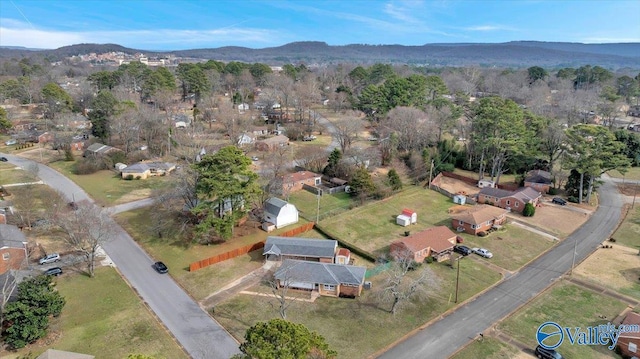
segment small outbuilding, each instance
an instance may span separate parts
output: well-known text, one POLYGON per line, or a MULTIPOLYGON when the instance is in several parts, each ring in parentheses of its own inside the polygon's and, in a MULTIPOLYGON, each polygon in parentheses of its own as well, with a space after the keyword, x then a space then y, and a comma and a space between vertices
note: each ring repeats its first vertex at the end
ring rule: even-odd
POLYGON ((480 188, 495 188, 496 186, 494 181, 486 180, 482 179, 478 181, 478 185, 476 185, 480 188))
POLYGON ((462 194, 457 194, 453 196, 453 202, 460 205, 464 205, 466 202, 466 196, 462 194))
POLYGON ((267 200, 264 205, 264 214, 263 218, 265 222, 262 229, 269 230, 266 228, 270 227, 269 223, 277 228, 281 228, 294 223, 297 223, 299 219, 298 211, 296 207, 292 204, 278 198, 272 197, 267 200))
POLYGON ((396 223, 399 225, 403 226, 407 226, 411 224, 416 224, 417 222, 417 214, 416 212, 409 209, 403 209, 402 213, 396 217, 396 223))

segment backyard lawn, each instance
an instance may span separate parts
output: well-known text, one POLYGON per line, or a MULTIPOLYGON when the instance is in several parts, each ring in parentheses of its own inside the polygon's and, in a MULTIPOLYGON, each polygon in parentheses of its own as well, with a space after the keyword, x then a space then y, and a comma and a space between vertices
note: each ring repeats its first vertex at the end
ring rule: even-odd
POLYGON ((2 358, 13 358, 30 353, 37 355, 50 348, 94 355, 98 359, 124 358, 130 353, 139 353, 161 358, 189 358, 178 345, 113 268, 97 268, 95 278, 79 275, 64 276, 57 279, 57 288, 67 301, 60 317, 50 321, 48 338, 8 356, 3 353, 2 358))
POLYGON ((630 209, 626 217, 623 222, 617 230, 611 237, 616 239, 616 243, 625 245, 636 250, 640 250, 640 199, 634 208, 630 209))
POLYGON ((39 181, 39 179, 27 171, 21 169, 9 164, 0 161, 0 185, 4 185, 18 183, 30 182, 39 181))
MULTIPOLYGON (((319 211, 321 220, 348 210, 352 202, 350 194, 343 192, 339 193, 333 194, 326 194, 320 197, 319 211)), ((310 221, 315 221, 318 210, 318 197, 314 194, 306 190, 302 190, 290 194, 288 201, 296 206, 301 216, 310 221)))
POLYGON ((159 238, 151 232, 148 225, 151 208, 144 208, 117 214, 116 219, 127 231, 145 250, 153 259, 163 261, 170 269, 170 274, 197 300, 201 300, 230 282, 261 266, 263 262, 261 251, 256 251, 227 261, 203 268, 194 272, 189 272, 190 263, 233 250, 234 249, 265 240, 270 235, 275 235, 307 223, 303 220, 295 224, 269 233, 257 228, 251 228, 235 231, 244 234, 220 244, 205 245, 191 244, 171 238, 159 238))
MULTIPOLYGON (((588 326, 597 326, 611 321, 624 310, 626 304, 613 299, 607 296, 587 290, 566 282, 560 282, 535 299, 528 305, 514 314, 499 325, 498 329, 525 344, 529 345, 533 349, 537 345, 536 338, 536 331, 541 324, 550 321, 556 322, 562 327, 580 327, 584 330, 588 326)), ((596 358, 611 357, 613 353, 608 350, 606 346, 589 346, 571 345, 566 338, 558 350, 566 358, 596 358)))
MULTIPOLYGON (((457 168, 453 171, 456 174, 475 179, 478 179, 478 172, 474 172, 457 168)), ((500 183, 502 184, 511 183, 515 183, 516 177, 516 175, 512 174, 502 174, 500 177, 500 183)), ((489 173, 485 173, 484 179, 488 180, 490 179, 490 175, 489 173)))
MULTIPOLYGON (((386 276, 384 272, 367 280, 372 280, 372 289, 356 299, 321 297, 314 302, 294 302, 287 313, 287 319, 302 324, 318 332, 326 338, 330 346, 338 352, 338 358, 363 358, 371 355, 399 339, 407 333, 454 306, 455 284, 456 270, 443 263, 429 264, 441 281, 440 288, 433 291, 429 298, 415 298, 408 304, 399 309, 395 317, 388 312, 391 304, 380 302, 380 295, 386 276)), ((218 321, 238 339, 242 339, 247 328, 259 321, 263 321, 278 317, 278 308, 275 299, 244 294, 240 294, 216 306, 214 316, 218 321)), ((459 296, 461 302, 501 279, 499 274, 474 261, 461 261, 459 296)), ((257 287, 249 290, 259 292, 265 289, 257 287)), ((417 275, 418 270, 411 275, 417 275)))
POLYGON ((608 175, 615 178, 623 178, 626 180, 640 180, 640 167, 630 167, 624 175, 618 171, 616 170, 612 170, 607 172, 608 175))
POLYGON ((351 243, 365 250, 372 252, 386 252, 388 247, 391 242, 402 237, 405 231, 416 232, 438 225, 451 225, 447 209, 453 205, 449 198, 436 192, 416 186, 408 186, 405 190, 389 198, 374 202, 330 218, 320 221, 320 225, 329 232, 343 241, 351 243), (403 227, 396 224, 396 217, 405 208, 417 211, 418 223, 407 227, 403 227))
POLYGON ((53 168, 62 173, 81 187, 99 204, 107 206, 134 201, 139 199, 146 198, 150 195, 152 189, 157 188, 169 179, 169 177, 152 177, 146 180, 124 180, 116 173, 112 171, 106 170, 99 171, 95 173, 86 175, 76 175, 71 171, 75 162, 58 161, 48 164, 53 168))
POLYGON ((492 233, 485 237, 474 236, 464 233, 459 234, 464 240, 463 244, 471 248, 476 247, 486 248, 493 253, 493 258, 486 260, 505 269, 512 271, 520 268, 543 252, 555 245, 554 241, 550 239, 529 231, 523 228, 507 224, 500 230, 492 233))

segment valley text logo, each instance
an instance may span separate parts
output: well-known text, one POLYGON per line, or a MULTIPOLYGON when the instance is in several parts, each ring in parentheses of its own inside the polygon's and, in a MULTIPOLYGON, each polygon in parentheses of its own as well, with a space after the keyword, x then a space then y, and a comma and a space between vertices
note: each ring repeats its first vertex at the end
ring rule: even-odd
POLYGON ((558 323, 552 322, 546 322, 539 326, 536 335, 537 342, 543 348, 552 350, 558 348, 567 339, 571 345, 607 345, 609 350, 613 350, 615 347, 621 334, 628 333, 640 333, 640 325, 621 325, 617 327, 610 323, 582 328, 580 327, 561 327, 558 323))

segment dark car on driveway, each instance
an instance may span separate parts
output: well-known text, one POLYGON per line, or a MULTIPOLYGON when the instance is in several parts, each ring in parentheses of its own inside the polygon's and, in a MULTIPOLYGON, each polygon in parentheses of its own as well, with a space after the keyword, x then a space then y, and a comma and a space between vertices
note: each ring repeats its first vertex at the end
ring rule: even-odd
POLYGON ((567 201, 562 198, 558 197, 554 197, 552 200, 552 203, 560 205, 564 205, 563 206, 567 204, 567 201))
POLYGON ((159 261, 153 264, 153 268, 159 273, 164 274, 168 272, 168 268, 163 262, 159 261))
POLYGON ((472 251, 469 247, 462 245, 458 245, 454 246, 454 252, 458 253, 464 256, 466 256, 472 253, 472 251))
POLYGON ((540 346, 537 346, 534 352, 537 358, 544 359, 563 359, 564 357, 560 354, 554 350, 548 349, 546 349, 540 346))
POLYGON ((5 157, 0 157, 0 161, 5 162, 6 162, 9 160, 5 157))
POLYGON ((46 275, 58 276, 62 274, 63 273, 62 268, 58 267, 53 267, 48 269, 43 273, 46 275))

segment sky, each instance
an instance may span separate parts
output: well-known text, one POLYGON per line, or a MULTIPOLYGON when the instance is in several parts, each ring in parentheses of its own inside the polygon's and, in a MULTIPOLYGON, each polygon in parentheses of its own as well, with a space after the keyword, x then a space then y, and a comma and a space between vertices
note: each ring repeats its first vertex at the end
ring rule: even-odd
POLYGON ((499 1, 469 0, 464 1, 448 0, 315 0, 105 0, 0 0, 0 46, 18 46, 49 49, 80 43, 113 43, 140 50, 174 50, 228 46, 240 46, 252 48, 274 47, 297 41, 323 41, 330 45, 373 44, 423 45, 429 43, 497 43, 522 40, 593 43, 640 42, 640 0, 505 0, 499 1))

